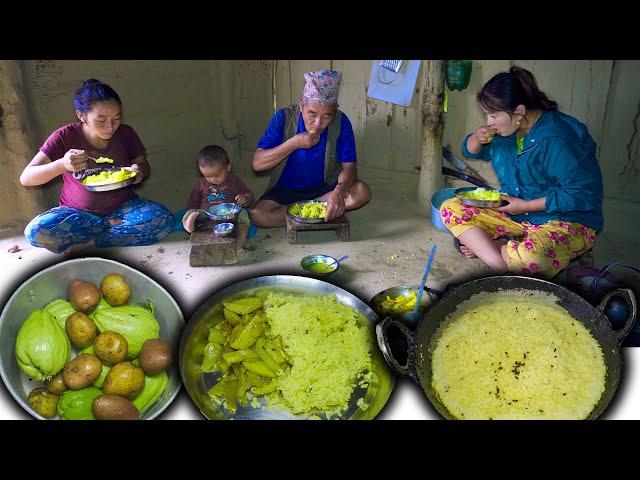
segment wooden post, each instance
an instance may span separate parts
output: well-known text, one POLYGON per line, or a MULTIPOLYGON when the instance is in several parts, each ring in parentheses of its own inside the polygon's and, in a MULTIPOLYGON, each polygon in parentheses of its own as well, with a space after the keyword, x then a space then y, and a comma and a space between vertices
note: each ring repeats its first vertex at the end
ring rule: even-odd
POLYGON ((443 102, 444 98, 444 60, 423 60, 422 71, 422 99, 421 112, 422 116, 421 135, 422 140, 421 149, 421 167, 418 194, 418 200, 421 208, 426 212, 430 212, 430 203, 432 194, 442 187, 443 183, 441 170, 442 166, 442 145, 444 122, 443 102))

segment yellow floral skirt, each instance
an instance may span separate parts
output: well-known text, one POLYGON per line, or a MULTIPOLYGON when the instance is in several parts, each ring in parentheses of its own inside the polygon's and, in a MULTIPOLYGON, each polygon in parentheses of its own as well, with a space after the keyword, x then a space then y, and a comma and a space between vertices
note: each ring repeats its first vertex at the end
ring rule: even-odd
POLYGON ((509 271, 517 274, 548 279, 552 278, 568 265, 570 261, 594 246, 596 231, 581 224, 554 220, 542 225, 533 225, 527 222, 518 223, 512 220, 508 214, 487 208, 480 208, 463 205, 457 197, 444 201, 440 209, 440 213, 445 225, 457 238, 466 231, 474 227, 480 227, 495 239, 502 237, 510 237, 507 246, 507 266, 509 271))

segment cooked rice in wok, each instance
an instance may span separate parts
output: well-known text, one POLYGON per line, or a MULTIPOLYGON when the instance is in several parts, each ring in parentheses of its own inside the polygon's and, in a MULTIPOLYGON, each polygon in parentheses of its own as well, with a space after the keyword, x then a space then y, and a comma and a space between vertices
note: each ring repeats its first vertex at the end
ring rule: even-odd
POLYGON ((441 402, 454 417, 460 419, 584 419, 593 411, 605 389, 606 368, 603 353, 598 343, 583 325, 555 303, 558 298, 548 294, 521 290, 498 293, 481 293, 460 305, 434 336, 437 342, 432 355, 432 385, 441 402))

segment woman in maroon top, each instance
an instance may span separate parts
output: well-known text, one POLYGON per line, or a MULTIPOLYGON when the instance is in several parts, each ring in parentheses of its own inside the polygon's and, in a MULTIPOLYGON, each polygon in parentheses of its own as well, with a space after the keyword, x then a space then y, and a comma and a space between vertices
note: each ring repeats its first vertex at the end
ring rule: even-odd
POLYGON ((25 235, 32 245, 45 248, 55 253, 67 253, 76 248, 92 246, 102 247, 148 245, 159 241, 173 230, 173 215, 167 208, 157 203, 140 197, 135 192, 132 186, 144 180, 150 173, 145 147, 132 127, 121 123, 121 99, 111 87, 95 79, 90 79, 74 94, 74 106, 79 122, 66 125, 52 133, 22 173, 20 180, 23 186, 35 186, 45 184, 62 174, 63 184, 58 206, 39 215, 26 226, 25 235), (134 184, 117 190, 102 192, 94 192, 86 189, 73 173, 98 166, 90 157, 105 157, 113 159, 113 167, 131 167, 137 174, 134 184))

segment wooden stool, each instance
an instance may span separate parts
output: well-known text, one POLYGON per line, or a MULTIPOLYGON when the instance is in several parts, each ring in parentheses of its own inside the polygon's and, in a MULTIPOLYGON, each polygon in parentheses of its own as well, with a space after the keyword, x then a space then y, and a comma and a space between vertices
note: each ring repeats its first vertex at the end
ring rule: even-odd
POLYGON ((317 223, 301 223, 297 221, 287 212, 286 220, 287 239, 289 243, 295 244, 297 239, 297 231, 304 231, 335 230, 341 241, 350 241, 350 224, 345 214, 330 221, 317 223))
POLYGON ((191 245, 189 260, 191 267, 228 265, 237 264, 237 226, 231 234, 225 237, 219 237, 213 231, 213 226, 217 223, 222 222, 211 222, 207 221, 202 224, 199 229, 191 233, 189 244, 191 245))

